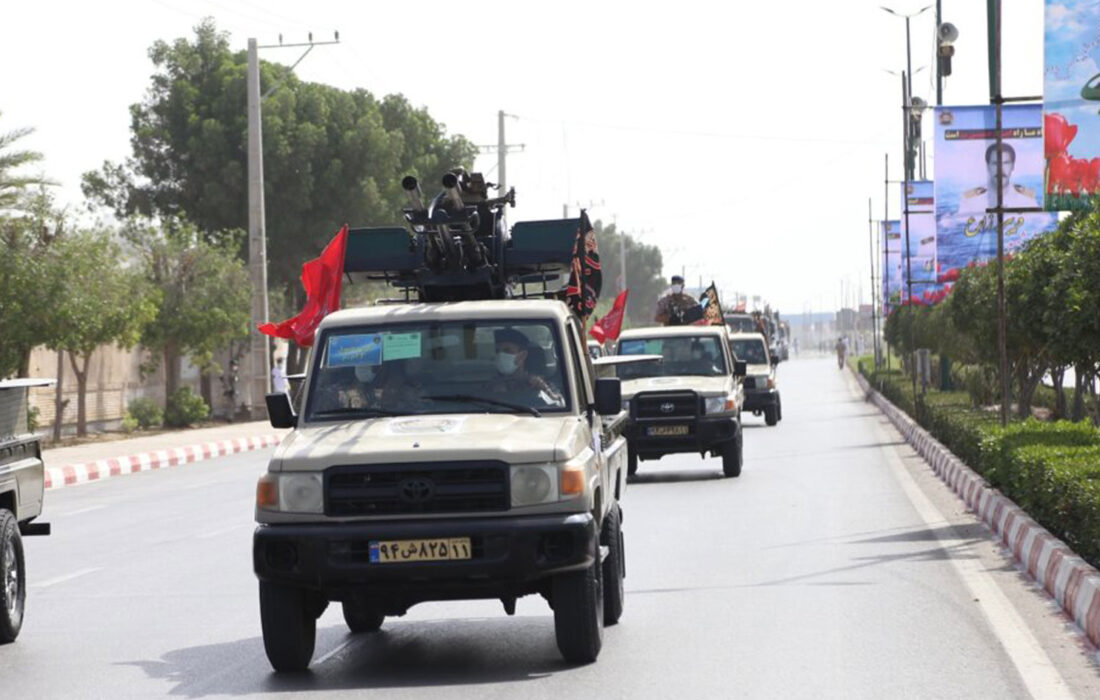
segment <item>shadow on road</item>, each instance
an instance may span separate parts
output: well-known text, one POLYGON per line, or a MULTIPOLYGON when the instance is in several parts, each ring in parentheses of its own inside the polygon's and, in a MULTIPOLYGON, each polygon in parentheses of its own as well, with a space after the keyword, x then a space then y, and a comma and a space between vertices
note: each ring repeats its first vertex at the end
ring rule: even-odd
MULTIPOLYGON (((226 643, 185 648, 166 653, 160 660, 125 662, 143 670, 147 675, 174 684, 169 694, 194 698, 216 695, 237 695, 328 690, 358 690, 467 685, 533 680, 557 673, 567 673, 574 669, 561 659, 555 644, 552 616, 493 619, 466 619, 387 623, 381 632, 351 637, 341 624, 318 630, 317 648, 311 668, 304 673, 274 674, 264 654, 262 639, 257 637, 226 643)), ((614 627, 605 631, 605 640, 614 633, 614 627)))
POLYGON ((714 470, 683 470, 652 472, 640 472, 628 478, 628 483, 632 485, 706 481, 713 480, 721 480, 725 478, 721 470, 720 461, 714 470))

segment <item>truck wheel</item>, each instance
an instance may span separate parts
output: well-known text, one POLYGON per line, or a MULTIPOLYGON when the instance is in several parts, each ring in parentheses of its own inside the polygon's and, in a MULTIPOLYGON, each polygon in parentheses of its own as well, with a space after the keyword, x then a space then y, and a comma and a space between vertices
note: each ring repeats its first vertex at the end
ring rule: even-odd
POLYGON ((624 540, 621 528, 621 517, 617 503, 609 512, 604 524, 604 533, 600 543, 609 547, 608 556, 604 559, 602 568, 603 588, 603 619, 605 627, 616 624, 622 615, 625 595, 624 585, 625 571, 624 540))
POLYGON ((779 417, 779 410, 777 406, 771 406, 766 408, 765 409, 764 413, 765 419, 766 426, 774 426, 778 423, 779 417))
POLYGON ((591 663, 598 657, 602 644, 604 612, 603 607, 604 596, 602 590, 602 566, 599 560, 598 542, 596 542, 593 565, 582 571, 569 572, 555 575, 552 586, 552 598, 557 646, 565 660, 572 663, 591 663))
POLYGON ((741 473, 743 462, 743 438, 739 435, 724 444, 722 452, 723 473, 727 477, 738 477, 741 473))
POLYGON ((348 601, 344 601, 342 605, 344 619, 350 631, 354 634, 378 631, 383 623, 385 616, 363 605, 348 601))
POLYGON ((24 554, 20 535, 14 515, 6 509, 0 509, 0 644, 13 642, 19 634, 22 625, 26 590, 25 581, 24 554))
POLYGON ((278 672, 303 671, 308 667, 314 651, 316 631, 316 619, 307 599, 307 593, 300 589, 269 582, 260 581, 260 607, 263 638, 266 654, 273 668, 278 672))
POLYGON ((627 476, 634 476, 638 469, 638 457, 628 446, 627 463, 627 476))

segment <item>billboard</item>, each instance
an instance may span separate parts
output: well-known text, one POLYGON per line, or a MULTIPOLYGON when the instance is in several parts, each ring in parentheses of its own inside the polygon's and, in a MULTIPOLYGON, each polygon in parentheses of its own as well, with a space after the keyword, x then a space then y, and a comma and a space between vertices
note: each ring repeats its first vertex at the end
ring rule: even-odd
POLYGON ((903 277, 901 263, 903 259, 902 248, 901 226, 898 220, 880 222, 880 247, 883 255, 881 271, 883 307, 883 313, 888 314, 890 310, 901 303, 901 294, 903 277))
POLYGON ((1100 198, 1100 60, 1100 4, 1093 0, 1047 0, 1045 8, 1044 103, 1045 206, 1049 211, 1088 209, 1094 200, 1100 198))
MULTIPOLYGON (((953 281, 966 265, 997 257, 997 233, 996 214, 986 211, 997 206, 997 190, 1001 190, 1004 208, 1036 208, 1041 207, 1044 163, 1040 105, 1008 105, 1003 107, 1001 160, 1004 177, 1003 182, 997 183, 997 157, 994 106, 940 107, 935 108, 935 161, 934 194, 936 217, 936 255, 940 283, 953 281)), ((1017 249, 1029 240, 1053 229, 1057 223, 1056 213, 1004 213, 1004 240, 1006 253, 1017 249)))
POLYGON ((908 293, 908 271, 912 273, 913 294, 919 301, 930 302, 937 285, 936 228, 934 201, 934 186, 932 181, 912 181, 903 187, 905 194, 902 200, 901 235, 902 251, 907 239, 909 247, 909 260, 902 259, 902 282, 908 293), (909 217, 905 216, 907 206, 909 217), (908 240, 906 237, 908 224, 908 240))

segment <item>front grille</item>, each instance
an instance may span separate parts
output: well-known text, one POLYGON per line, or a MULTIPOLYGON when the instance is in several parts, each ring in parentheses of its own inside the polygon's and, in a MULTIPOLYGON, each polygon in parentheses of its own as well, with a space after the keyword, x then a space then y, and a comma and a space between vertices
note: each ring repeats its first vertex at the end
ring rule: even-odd
POLYGON ((502 462, 492 461, 443 463, 418 463, 398 465, 361 465, 333 467, 325 471, 325 512, 329 517, 445 513, 492 512, 508 510, 510 502, 509 467, 502 462))
POLYGON ((636 408, 636 417, 641 419, 658 418, 675 418, 694 417, 701 412, 699 405, 700 400, 695 392, 664 392, 660 393, 647 393, 639 394, 635 400, 636 408))

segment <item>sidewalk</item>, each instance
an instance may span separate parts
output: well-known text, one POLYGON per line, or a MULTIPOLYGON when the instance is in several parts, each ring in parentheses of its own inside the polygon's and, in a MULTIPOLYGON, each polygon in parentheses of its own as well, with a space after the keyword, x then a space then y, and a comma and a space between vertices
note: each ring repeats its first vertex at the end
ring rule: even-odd
POLYGON ((51 489, 143 471, 181 465, 228 454, 264 448, 278 443, 288 430, 274 430, 267 421, 229 424, 201 429, 171 431, 155 435, 134 437, 65 447, 43 449, 43 460, 47 468, 46 488, 51 489))

